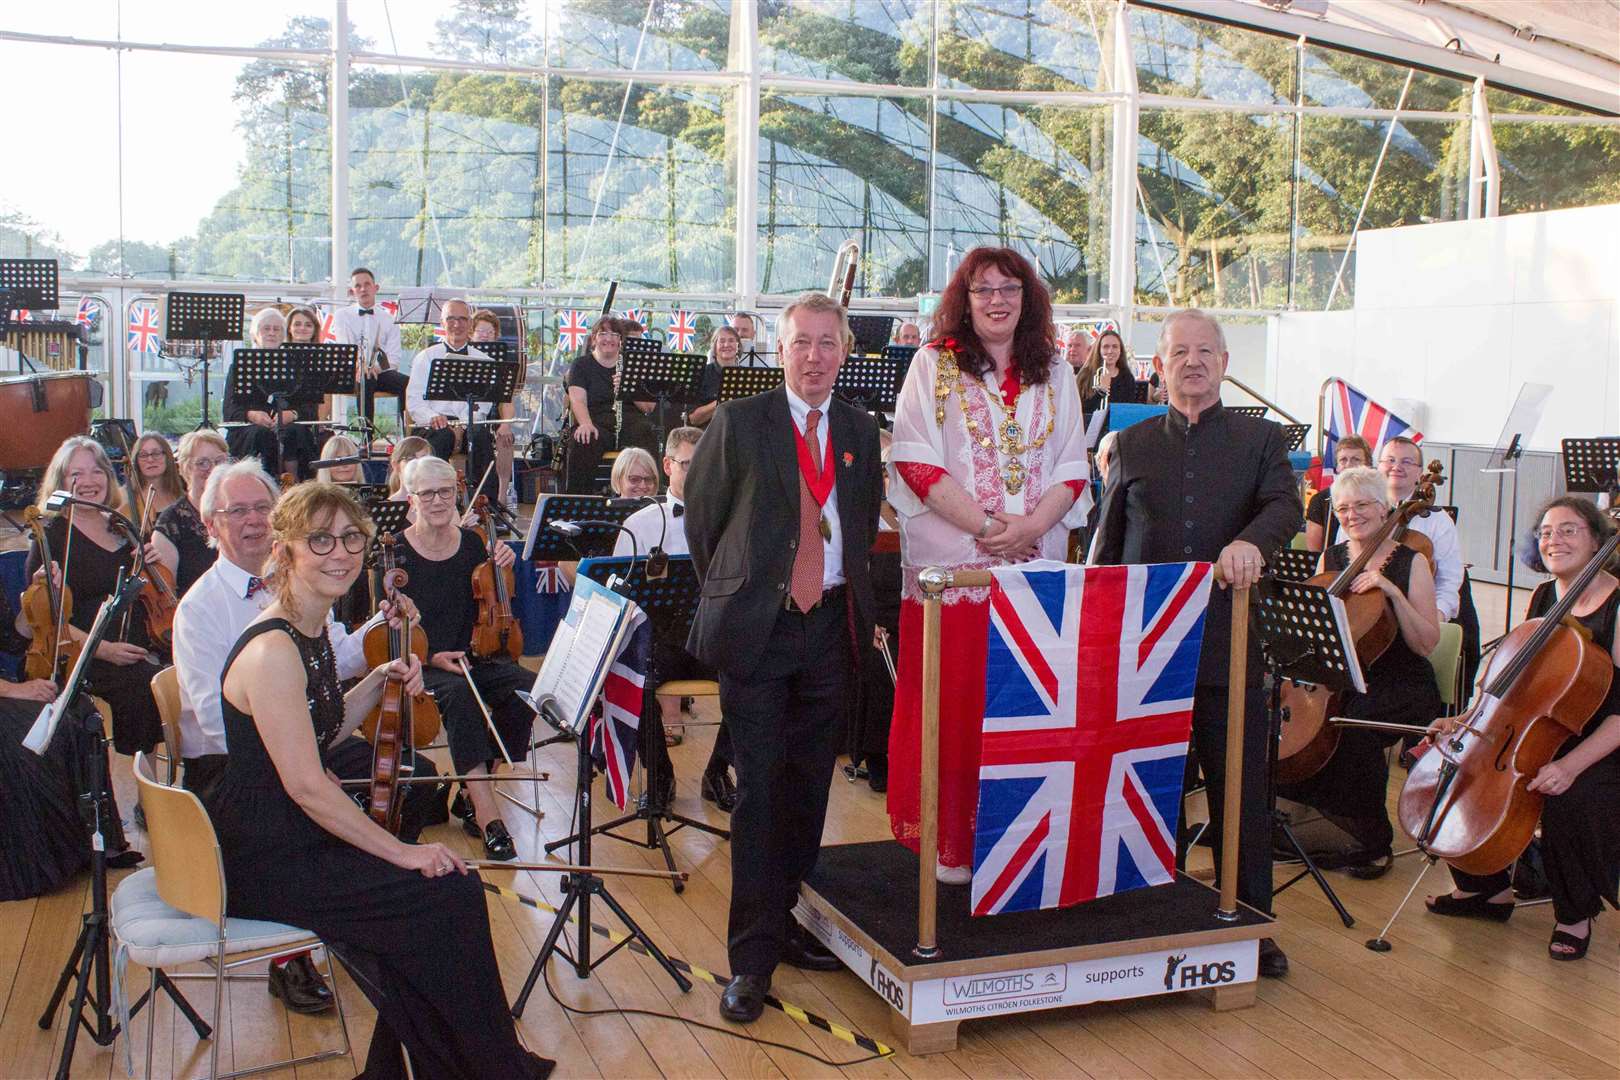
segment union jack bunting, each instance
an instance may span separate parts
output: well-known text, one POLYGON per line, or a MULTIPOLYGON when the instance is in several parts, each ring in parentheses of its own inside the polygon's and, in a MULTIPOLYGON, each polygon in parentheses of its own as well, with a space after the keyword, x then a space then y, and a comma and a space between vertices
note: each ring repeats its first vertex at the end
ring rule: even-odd
POLYGON ((75 323, 89 328, 93 326, 97 311, 93 298, 85 297, 78 301, 75 318, 75 323))
POLYGON ((692 347, 697 331, 696 318, 693 312, 677 310, 671 313, 666 339, 675 351, 686 352, 692 347))
POLYGON ((18 323, 32 321, 32 314, 30 310, 26 309, 16 309, 11 312, 11 321, 18 323))
POLYGON ((618 656, 611 665, 604 684, 601 708, 592 718, 591 746, 593 759, 602 772, 609 797, 621 810, 628 805, 631 775, 634 767, 644 686, 651 653, 651 627, 644 612, 632 603, 629 618, 631 630, 618 656))
POLYGON ((1341 379, 1331 379, 1325 391, 1329 396, 1329 407, 1321 474, 1323 483, 1330 483, 1335 471, 1335 454, 1338 440, 1349 433, 1359 434, 1369 442, 1375 455, 1387 439, 1401 434, 1420 443, 1423 436, 1406 421, 1341 379))
POLYGON ((633 308, 623 310, 622 317, 638 323, 645 329, 650 328, 651 314, 651 309, 633 308))
POLYGON ((591 321, 586 312, 578 310, 567 310, 560 314, 558 322, 558 341, 559 349, 570 352, 575 352, 582 349, 588 337, 591 321))
POLYGON ((323 316, 318 337, 318 343, 337 343, 337 338, 334 323, 335 317, 334 313, 328 313, 323 316))
POLYGON ((971 900, 974 915, 1066 906, 1173 879, 1176 829, 1195 684, 1212 573, 1208 562, 1078 568, 1048 561, 996 570, 990 598, 984 718, 971 900))
POLYGON ((377 305, 387 312, 393 318, 397 320, 399 309, 399 305, 397 301, 382 300, 377 305))
POLYGON ((129 308, 127 343, 127 351, 139 353, 157 353, 161 351, 160 327, 157 310, 152 305, 144 303, 136 303, 129 308))

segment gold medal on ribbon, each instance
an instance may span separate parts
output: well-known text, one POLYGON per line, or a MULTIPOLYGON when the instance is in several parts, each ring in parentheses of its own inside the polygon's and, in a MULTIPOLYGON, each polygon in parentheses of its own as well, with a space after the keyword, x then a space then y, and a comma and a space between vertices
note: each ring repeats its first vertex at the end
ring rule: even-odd
POLYGON ((826 542, 830 542, 832 536, 832 532, 830 524, 824 513, 819 518, 818 523, 819 529, 822 539, 826 542))

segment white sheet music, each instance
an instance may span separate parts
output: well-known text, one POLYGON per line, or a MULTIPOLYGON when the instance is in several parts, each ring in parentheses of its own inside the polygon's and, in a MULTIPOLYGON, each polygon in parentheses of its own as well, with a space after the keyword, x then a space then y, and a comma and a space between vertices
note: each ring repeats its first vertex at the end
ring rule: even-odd
POLYGON ((628 623, 630 600, 583 577, 576 579, 574 593, 567 613, 557 627, 530 693, 537 703, 554 702, 563 725, 576 733, 582 732, 589 709, 600 692, 609 666, 620 650, 628 623))

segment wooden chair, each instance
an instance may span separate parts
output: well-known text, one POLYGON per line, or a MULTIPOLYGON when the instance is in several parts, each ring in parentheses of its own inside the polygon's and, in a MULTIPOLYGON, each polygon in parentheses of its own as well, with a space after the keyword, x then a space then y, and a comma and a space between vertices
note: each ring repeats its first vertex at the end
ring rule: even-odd
POLYGON ((165 783, 172 786, 177 782, 181 764, 181 740, 179 722, 181 701, 176 669, 171 665, 158 672, 150 681, 151 690, 159 712, 163 731, 164 745, 163 757, 166 765, 165 783))
MULTIPOLYGON (((218 841, 204 807, 192 792, 157 782, 145 753, 136 754, 134 771, 147 822, 153 865, 124 878, 111 897, 111 920, 116 950, 114 981, 119 1023, 126 1036, 126 1066, 132 1072, 131 1008, 123 988, 128 961, 132 959, 150 971, 148 1031, 145 1075, 151 1076, 156 1009, 149 1005, 156 993, 159 971, 168 979, 213 978, 215 1035, 211 1040, 208 1077, 218 1077, 218 1035, 225 978, 267 978, 265 973, 226 974, 234 967, 317 948, 322 942, 306 930, 270 921, 230 917, 226 913, 226 884, 218 841), (212 973, 167 974, 171 966, 203 962, 211 965, 212 973)), ((229 1073, 224 1077, 234 1077, 349 1055, 352 1048, 329 949, 326 965, 343 1039, 343 1047, 229 1073)))

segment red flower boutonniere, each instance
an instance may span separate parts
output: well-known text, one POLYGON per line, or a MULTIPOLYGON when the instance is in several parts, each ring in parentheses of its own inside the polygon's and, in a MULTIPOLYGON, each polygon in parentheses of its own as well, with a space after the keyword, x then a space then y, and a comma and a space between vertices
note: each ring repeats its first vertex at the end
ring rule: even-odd
POLYGON ((846 451, 842 453, 842 461, 844 466, 848 467, 852 465, 854 460, 854 456, 852 452, 846 451))

